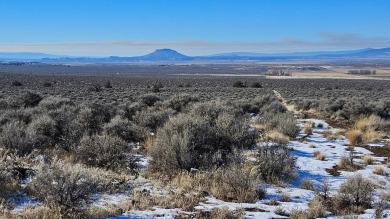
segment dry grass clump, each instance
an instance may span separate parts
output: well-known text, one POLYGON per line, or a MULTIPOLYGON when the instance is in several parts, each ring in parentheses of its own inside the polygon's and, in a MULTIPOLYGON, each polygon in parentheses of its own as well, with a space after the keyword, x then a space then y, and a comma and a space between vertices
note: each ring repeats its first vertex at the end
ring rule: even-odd
POLYGON ((315 191, 315 188, 313 183, 310 179, 306 178, 302 180, 300 188, 308 190, 315 191))
POLYGON ((361 169, 361 167, 353 162, 353 158, 350 154, 349 156, 342 156, 339 162, 338 167, 339 169, 344 170, 351 171, 355 171, 359 169, 361 169))
POLYGON ((271 130, 273 131, 269 131, 266 135, 266 141, 270 141, 275 142, 281 144, 287 144, 289 142, 290 138, 282 133, 276 130, 271 130))
POLYGON ((227 208, 214 208, 210 211, 201 211, 193 213, 179 213, 181 214, 175 216, 175 219, 186 219, 190 218, 199 219, 244 219, 245 217, 245 211, 240 209, 232 211, 227 208))
POLYGON ((271 199, 267 204, 271 206, 278 206, 280 203, 275 199, 271 199))
POLYGON ((198 219, 198 218, 207 219, 244 219, 245 217, 245 211, 241 210, 232 211, 227 208, 215 208, 209 213, 201 213, 201 216, 199 217, 195 217, 198 219))
POLYGON ((286 193, 282 193, 280 200, 282 202, 291 202, 292 200, 290 195, 286 193))
POLYGON ((287 217, 291 216, 290 215, 290 214, 286 212, 286 210, 281 207, 277 207, 274 212, 275 212, 275 214, 287 217))
POLYGON ((386 162, 386 166, 390 168, 390 159, 388 158, 386 162))
POLYGON ((314 154, 315 159, 317 160, 324 161, 326 157, 326 156, 323 152, 317 151, 315 151, 314 154))
POLYGON ((379 117, 375 115, 370 115, 372 116, 362 116, 357 119, 354 126, 354 129, 347 132, 347 137, 350 141, 352 145, 356 145, 365 142, 377 141, 383 138, 383 134, 380 129, 383 125, 384 121, 379 117))
POLYGON ((160 196, 162 195, 155 195, 148 192, 140 191, 135 191, 130 197, 129 203, 126 203, 127 209, 142 210, 151 210, 154 206, 158 206, 162 208, 170 209, 179 208, 185 211, 194 211, 194 207, 200 204, 200 202, 204 201, 204 198, 190 193, 185 194, 178 192, 174 193, 170 193, 166 195, 160 196))
POLYGON ((379 165, 375 166, 375 168, 373 172, 374 173, 378 175, 387 176, 387 172, 386 171, 382 165, 379 165))
POLYGON ((371 165, 372 165, 374 161, 373 157, 368 155, 366 155, 362 157, 362 160, 366 163, 364 164, 371 165))
POLYGON ((359 144, 363 143, 363 133, 359 130, 354 129, 352 130, 351 130, 346 133, 346 137, 349 141, 351 145, 361 145, 359 144))
POLYGON ((174 177, 172 181, 173 185, 180 186, 187 190, 195 190, 202 193, 206 192, 218 198, 226 201, 241 202, 250 202, 252 203, 260 199, 265 195, 265 191, 260 187, 258 187, 258 181, 249 175, 250 173, 237 165, 233 165, 228 167, 216 169, 207 173, 203 172, 192 173, 184 172, 174 177))
POLYGON ((336 133, 334 133, 334 132, 330 130, 327 130, 323 132, 324 137, 328 140, 336 140, 340 138, 340 134, 336 133))
POLYGON ((313 198, 315 199, 311 200, 309 204, 309 208, 306 210, 292 210, 290 213, 289 218, 294 219, 298 219, 317 218, 322 218, 326 217, 326 206, 322 200, 318 198, 313 198))
POLYGON ((305 123, 303 130, 304 133, 309 135, 312 134, 313 130, 313 123, 310 121, 309 121, 305 123))

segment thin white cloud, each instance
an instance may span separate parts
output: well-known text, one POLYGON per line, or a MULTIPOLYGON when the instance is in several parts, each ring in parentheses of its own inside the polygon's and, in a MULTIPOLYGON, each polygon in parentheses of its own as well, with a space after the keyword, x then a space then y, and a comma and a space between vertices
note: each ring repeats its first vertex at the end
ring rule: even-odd
POLYGON ((5 44, 0 44, 0 51, 7 52, 39 52, 59 54, 74 55, 106 56, 111 55, 118 55, 122 56, 139 55, 145 54, 159 48, 171 48, 189 55, 204 55, 217 53, 238 51, 257 52, 267 52, 269 53, 276 52, 309 51, 322 50, 333 50, 352 49, 370 47, 386 47, 390 46, 390 38, 382 37, 364 37, 354 34, 338 34, 330 32, 324 32, 319 34, 319 40, 305 40, 290 38, 281 40, 256 42, 239 42, 241 41, 227 42, 197 41, 171 42, 147 41, 118 41, 96 42, 66 42, 44 43, 5 44))

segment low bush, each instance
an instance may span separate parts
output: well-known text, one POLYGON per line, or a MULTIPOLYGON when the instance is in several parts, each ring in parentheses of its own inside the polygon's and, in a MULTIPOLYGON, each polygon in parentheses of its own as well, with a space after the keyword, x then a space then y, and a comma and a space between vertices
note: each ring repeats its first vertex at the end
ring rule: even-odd
MULTIPOLYGON (((150 151, 153 158, 152 167, 166 173, 172 173, 176 170, 190 170, 191 168, 202 169, 209 169, 217 165, 228 164, 231 160, 233 151, 251 147, 254 143, 256 135, 255 131, 250 129, 248 121, 241 117, 237 117, 231 114, 219 111, 212 111, 218 108, 213 108, 201 107, 205 112, 202 117, 195 114, 181 114, 175 117, 171 117, 168 121, 157 133, 156 144, 152 147, 150 151)), ((197 110, 200 108, 193 108, 197 110)))
POLYGON ((243 88, 248 86, 244 83, 245 82, 240 81, 236 81, 233 83, 233 87, 239 88, 243 88))
POLYGON ((255 88, 261 88, 264 87, 260 84, 262 83, 257 82, 253 82, 250 86, 250 87, 255 88))
POLYGON ((34 107, 38 105, 43 98, 38 94, 30 92, 27 92, 17 97, 11 101, 11 106, 15 108, 21 108, 34 107))
POLYGON ((46 204, 48 206, 54 209, 58 209, 59 214, 66 218, 81 212, 86 205, 90 200, 90 196, 97 191, 96 186, 97 185, 96 180, 86 173, 68 164, 59 161, 55 161, 50 165, 43 165, 36 173, 28 187, 30 194, 46 204))
POLYGON ((264 197, 265 193, 264 189, 258 186, 258 181, 251 178, 250 173, 245 171, 237 165, 233 165, 226 168, 222 168, 215 170, 211 176, 211 186, 210 191, 212 195, 220 199, 227 201, 232 201, 240 203, 253 203, 260 199, 264 197))
POLYGON ((372 201, 372 193, 374 190, 374 185, 370 181, 366 179, 361 175, 357 175, 350 178, 342 184, 340 186, 338 193, 334 198, 333 208, 334 212, 342 213, 347 212, 361 213, 360 211, 371 207, 372 201))
POLYGON ((4 126, 3 127, 1 132, 0 133, 0 144, 6 149, 8 149, 20 155, 26 155, 30 153, 34 148, 33 142, 31 138, 27 135, 26 130, 26 125, 18 121, 13 121, 9 123, 8 123, 4 126))
POLYGON ((300 128, 296 125, 296 121, 292 114, 286 113, 280 113, 276 114, 266 113, 257 121, 257 123, 266 125, 265 126, 268 131, 272 130, 276 130, 281 133, 291 138, 295 138, 299 133, 300 132, 300 128))
POLYGON ((265 182, 277 183, 281 181, 286 181, 290 179, 295 177, 296 161, 295 157, 289 153, 289 149, 287 147, 280 145, 266 145, 260 147, 257 153, 256 160, 250 174, 256 175, 259 179, 267 181, 265 182))
POLYGON ((96 167, 102 167, 106 169, 110 169, 115 171, 124 170, 130 171, 134 172, 137 166, 134 159, 131 154, 131 147, 124 141, 118 137, 114 136, 107 135, 94 135, 90 136, 86 135, 81 139, 80 144, 76 149, 76 159, 81 163, 96 167))
POLYGON ((132 122, 125 118, 121 118, 120 116, 115 116, 109 123, 105 124, 103 128, 104 132, 105 133, 111 136, 116 136, 120 138, 129 143, 132 142, 138 142, 142 140, 144 136, 142 135, 140 127, 136 125, 132 122))
POLYGON ((177 112, 183 112, 184 110, 190 103, 196 102, 200 99, 198 97, 186 94, 178 94, 180 95, 175 95, 171 97, 171 98, 164 102, 164 105, 172 109, 177 112))
POLYGON ((11 85, 14 86, 22 86, 23 84, 19 81, 15 80, 11 82, 11 85))

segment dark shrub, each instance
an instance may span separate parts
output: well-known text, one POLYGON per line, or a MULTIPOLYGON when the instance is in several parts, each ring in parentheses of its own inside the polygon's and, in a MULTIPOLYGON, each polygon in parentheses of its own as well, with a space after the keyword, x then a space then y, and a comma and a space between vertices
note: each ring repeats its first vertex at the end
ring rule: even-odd
POLYGON ((56 139, 56 143, 63 149, 69 152, 76 146, 83 135, 83 130, 80 124, 76 122, 76 116, 75 109, 72 107, 64 106, 56 110, 48 112, 54 121, 55 121, 56 127, 55 129, 57 134, 56 139))
POLYGON ((104 86, 104 87, 110 89, 108 88, 112 88, 111 82, 109 81, 107 81, 104 86))
POLYGON ((262 88, 263 86, 258 82, 253 82, 250 87, 255 88, 262 88))
POLYGON ((39 94, 28 92, 26 92, 26 93, 16 98, 12 103, 13 107, 34 107, 38 105, 42 99, 42 98, 39 94))
POLYGON ((22 83, 19 81, 15 80, 11 82, 11 85, 14 86, 22 86, 22 83))
POLYGON ((150 107, 151 106, 155 105, 155 103, 161 100, 161 98, 155 95, 149 94, 147 95, 145 95, 141 97, 139 101, 140 103, 150 107))
POLYGON ((49 82, 45 82, 41 85, 44 87, 50 87, 53 85, 49 82))
POLYGON ((233 83, 233 87, 239 88, 243 88, 248 86, 244 83, 245 82, 240 81, 236 81, 233 83))
POLYGON ((170 108, 176 111, 177 112, 182 112, 187 105, 193 102, 197 102, 199 98, 186 94, 179 94, 181 95, 176 95, 172 96, 169 100, 165 101, 164 104, 165 105, 170 108))
POLYGON ((76 119, 78 123, 84 130, 90 134, 97 133, 101 131, 104 123, 106 123, 110 121, 112 117, 115 113, 115 108, 112 107, 108 105, 105 105, 93 103, 91 104, 85 104, 81 106, 81 108, 78 113, 76 119))

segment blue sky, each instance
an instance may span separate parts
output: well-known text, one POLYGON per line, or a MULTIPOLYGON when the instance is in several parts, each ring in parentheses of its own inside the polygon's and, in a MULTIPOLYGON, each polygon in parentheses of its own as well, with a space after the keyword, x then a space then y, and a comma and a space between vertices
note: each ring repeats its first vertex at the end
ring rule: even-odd
POLYGON ((30 0, 0 0, 0 52, 42 52, 59 54, 100 56, 113 55, 138 55, 147 53, 159 48, 171 48, 190 55, 200 55, 236 51, 259 52, 278 52, 352 49, 370 47, 386 47, 390 45, 390 1, 385 0, 224 0, 30 0))

